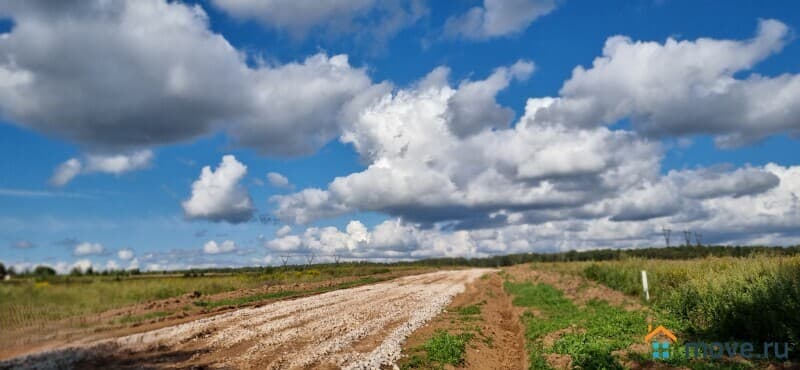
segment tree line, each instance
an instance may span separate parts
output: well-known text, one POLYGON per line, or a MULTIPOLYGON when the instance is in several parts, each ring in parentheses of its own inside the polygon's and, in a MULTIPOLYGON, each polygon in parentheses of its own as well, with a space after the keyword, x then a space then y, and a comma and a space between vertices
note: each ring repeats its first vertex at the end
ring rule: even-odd
MULTIPOLYGON (((403 261, 387 263, 362 261, 314 264, 314 268, 323 268, 347 266, 356 268, 378 266, 423 266, 430 267, 453 266, 478 267, 499 267, 532 262, 559 262, 619 260, 631 258, 682 260, 710 257, 744 257, 756 255, 785 256, 800 254, 800 246, 779 247, 771 246, 712 246, 692 246, 658 247, 630 249, 601 249, 582 251, 573 250, 555 253, 524 253, 475 258, 435 258, 411 261, 403 261)), ((280 270, 302 270, 308 267, 303 265, 291 265, 283 267, 274 266, 231 268, 208 268, 173 271, 143 272, 139 270, 109 270, 95 271, 90 268, 84 271, 74 268, 69 275, 76 276, 90 275, 105 276, 125 276, 145 274, 182 274, 186 277, 198 277, 206 274, 257 273, 268 273, 280 270)), ((53 268, 43 265, 18 273, 0 263, 0 278, 10 275, 41 277, 55 276, 56 272, 53 268)))

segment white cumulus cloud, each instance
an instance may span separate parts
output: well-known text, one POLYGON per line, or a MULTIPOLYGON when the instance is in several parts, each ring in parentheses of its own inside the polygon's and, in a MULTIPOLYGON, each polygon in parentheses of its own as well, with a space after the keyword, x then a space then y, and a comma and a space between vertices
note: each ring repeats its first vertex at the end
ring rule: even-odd
POLYGON ((226 240, 218 244, 216 241, 211 240, 204 244, 203 248, 203 252, 207 254, 220 254, 233 252, 236 248, 235 242, 230 240, 226 240))
POLYGON ((483 6, 477 6, 472 8, 464 14, 448 18, 445 25, 445 37, 461 37, 476 40, 483 40, 516 34, 523 31, 538 18, 551 12, 556 6, 556 0, 483 0, 483 6))
POLYGON ((79 256, 91 255, 102 254, 105 250, 104 246, 98 243, 82 242, 75 246, 73 252, 74 255, 79 256))
POLYGON ((781 50, 790 39, 789 27, 776 20, 760 20, 756 36, 746 40, 723 40, 704 38, 688 41, 669 38, 664 43, 636 41, 624 36, 614 36, 607 40, 601 57, 596 58, 590 68, 576 67, 570 79, 565 82, 558 97, 534 98, 529 101, 528 106, 536 109, 530 114, 537 124, 561 124, 582 127, 613 123, 629 117, 635 129, 649 136, 677 136, 701 134, 714 135, 718 145, 727 147, 747 144, 771 135, 781 133, 796 133, 800 128, 800 105, 795 104, 800 93, 800 75, 784 74, 775 77, 747 74, 755 65, 781 50))
POLYGON ((81 174, 96 173, 107 173, 117 175, 149 167, 153 157, 153 152, 150 150, 138 150, 127 153, 109 154, 103 154, 95 153, 86 155, 84 160, 82 161, 77 158, 72 158, 59 165, 55 170, 53 175, 50 180, 51 185, 58 186, 64 186, 77 176, 81 174))
POLYGON ((126 261, 130 260, 134 258, 135 254, 133 250, 129 248, 124 248, 117 251, 117 255, 120 260, 126 261))
POLYGON ((267 179, 272 186, 279 188, 290 188, 291 184, 288 179, 288 178, 281 174, 276 172, 269 172, 267 175, 267 179))
MULTIPOLYGON (((86 159, 96 171, 118 173, 141 162, 115 157, 115 153, 125 153, 155 146, 189 140, 219 129, 227 131, 239 145, 249 146, 267 154, 292 155, 310 153, 338 135, 340 125, 377 93, 390 88, 384 84, 374 85, 364 69, 351 67, 347 55, 316 54, 300 61, 277 65, 260 61, 248 66, 246 53, 236 50, 223 36, 209 29, 209 18, 202 6, 161 0, 115 1, 90 0, 55 8, 47 0, 4 1, 0 6, 0 15, 13 21, 14 27, 3 36, 0 51, 0 112, 12 123, 76 142, 93 153, 112 153, 111 157, 86 159)), ((53 184, 63 184, 80 171, 74 169, 53 180, 53 184)))
POLYGON ((203 167, 199 179, 192 184, 192 193, 189 199, 182 203, 186 217, 190 219, 204 219, 217 222, 222 221, 233 223, 246 222, 252 218, 254 208, 252 200, 247 191, 240 183, 247 173, 247 167, 241 163, 232 155, 225 155, 216 170, 212 170, 210 166, 203 167))

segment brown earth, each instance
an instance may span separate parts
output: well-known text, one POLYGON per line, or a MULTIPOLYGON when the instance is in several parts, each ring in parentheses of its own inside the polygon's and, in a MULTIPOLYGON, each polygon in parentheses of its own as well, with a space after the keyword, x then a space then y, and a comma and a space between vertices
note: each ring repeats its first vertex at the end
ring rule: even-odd
POLYGON ((457 295, 449 305, 445 314, 439 316, 412 334, 404 346, 404 354, 407 356, 429 339, 440 329, 453 333, 469 332, 474 334, 474 338, 468 343, 464 364, 458 369, 527 369, 527 355, 525 349, 524 332, 520 319, 521 309, 512 305, 511 298, 503 288, 503 279, 496 273, 491 273, 469 285, 464 293, 457 295), (476 320, 466 320, 457 310, 472 305, 480 306, 480 318, 476 320))
MULTIPOLYGON (((250 306, 257 306, 277 301, 282 299, 269 299, 237 306, 223 306, 207 310, 194 304, 199 301, 217 301, 287 291, 306 292, 311 295, 316 290, 336 287, 338 285, 357 282, 363 276, 347 276, 320 281, 284 283, 266 283, 260 287, 238 290, 203 296, 192 294, 140 303, 99 313, 55 321, 35 326, 6 330, 0 336, 0 360, 49 350, 76 343, 88 343, 104 339, 120 337, 180 324, 250 306), (158 312, 168 312, 167 316, 159 317, 125 324, 120 321, 127 317, 140 317, 158 312)), ((396 270, 386 273, 370 275, 369 277, 379 280, 389 280, 398 277, 419 274, 431 269, 410 269, 408 270, 396 270)))
POLYGON ((455 296, 465 290, 465 286, 491 270, 473 270, 444 271, 405 277, 385 282, 235 310, 172 326, 117 338, 95 341, 83 340, 55 350, 0 363, 0 368, 79 368, 84 369, 129 368, 256 368, 260 369, 331 368, 373 368, 394 363, 399 357, 401 344, 409 334, 440 313, 455 296))

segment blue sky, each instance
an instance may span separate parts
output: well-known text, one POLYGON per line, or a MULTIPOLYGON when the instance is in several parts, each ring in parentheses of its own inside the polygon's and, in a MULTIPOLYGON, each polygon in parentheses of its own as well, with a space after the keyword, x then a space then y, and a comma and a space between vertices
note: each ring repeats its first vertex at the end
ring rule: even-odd
MULTIPOLYGON (((309 130, 294 130, 293 111, 314 110, 307 101, 284 101, 262 108, 241 108, 235 91, 220 91, 226 78, 196 85, 178 101, 141 102, 136 91, 149 92, 149 64, 137 64, 140 54, 185 68, 190 80, 200 81, 232 67, 212 56, 191 62, 157 37, 109 47, 93 44, 92 34, 76 42, 77 32, 124 32, 125 22, 99 21, 92 29, 61 29, 55 21, 47 34, 70 50, 56 49, 44 67, 33 45, 37 33, 24 33, 28 23, 42 28, 41 19, 62 19, 67 16, 92 17, 83 5, 46 10, 20 1, 0 8, 1 28, 10 38, 0 40, 0 139, 0 189, 0 261, 23 268, 40 262, 66 267, 84 259, 97 266, 129 266, 133 259, 142 269, 275 263, 278 253, 310 253, 392 258, 452 255, 480 256, 497 253, 636 246, 661 243, 654 231, 662 225, 701 230, 710 241, 722 243, 796 243, 797 236, 789 231, 800 218, 796 210, 786 209, 757 220, 739 220, 736 211, 793 199, 794 166, 799 165, 796 135, 800 130, 800 118, 790 111, 769 129, 734 124, 705 129, 703 120, 679 122, 644 121, 662 112, 650 102, 619 94, 616 99, 633 101, 639 107, 593 126, 587 135, 606 135, 605 128, 632 136, 627 139, 655 147, 653 163, 641 167, 656 172, 599 198, 564 190, 564 194, 581 198, 565 205, 474 203, 483 193, 469 194, 464 172, 449 177, 472 203, 425 200, 425 191, 390 201, 358 198, 373 186, 327 188, 334 179, 364 172, 377 189, 385 185, 364 170, 382 159, 340 137, 353 131, 362 144, 371 140, 364 125, 349 126, 383 96, 420 93, 415 84, 439 66, 450 67, 446 87, 457 91, 462 83, 488 81, 498 68, 507 68, 507 82, 488 97, 514 114, 510 122, 490 122, 498 132, 518 126, 529 98, 571 96, 563 88, 578 65, 589 70, 610 37, 618 35, 663 46, 667 38, 695 43, 700 38, 744 43, 757 35, 760 21, 773 20, 785 26, 776 51, 753 57, 752 68, 721 67, 719 81, 791 78, 800 71, 800 42, 795 41, 800 19, 800 5, 789 1, 759 3, 748 1, 532 1, 527 5, 542 12, 502 33, 483 37, 452 33, 448 25, 474 8, 489 13, 492 1, 427 2, 391 1, 386 9, 367 0, 349 10, 309 20, 290 10, 260 8, 238 13, 223 1, 172 3, 151 0, 184 15, 200 8, 205 14, 191 25, 228 42, 251 71, 282 68, 315 55, 348 55, 348 76, 332 85, 353 84, 344 97, 321 103, 320 115, 337 117, 315 129, 315 115, 298 118, 309 130), (246 211, 250 221, 228 220, 225 208, 217 215, 190 215, 184 206, 205 165, 214 171, 228 153, 247 168, 233 186, 251 202, 246 211), (687 195, 678 209, 665 209, 664 202, 625 198, 617 193, 664 191, 656 186, 686 186, 703 182, 718 192, 713 195, 687 195), (139 150, 153 153, 145 163, 122 168, 92 167, 89 156, 131 155, 139 150), (138 130, 135 125, 152 121, 145 142, 103 141, 113 136, 97 130, 108 121, 122 129, 138 130), (193 115, 218 100, 226 100, 217 111, 209 110, 209 127, 168 138, 175 117, 187 117, 181 127, 195 127, 193 115), (279 203, 312 188, 326 192, 337 211, 302 202, 284 206, 279 203), (289 153, 259 142, 290 142, 332 129, 319 145, 289 153), (72 157, 82 162, 83 171, 58 187, 51 180, 60 165, 72 157), (391 229, 414 236, 407 238, 394 235, 379 244, 376 226, 395 222, 408 228, 391 229), (350 115, 337 111, 369 88, 380 89, 350 115), (744 133, 749 139, 730 148, 715 141, 723 135, 744 133), (231 111, 247 110, 247 125, 228 130, 231 111), (229 241, 237 247, 220 253, 203 253, 206 243, 229 241), (388 18, 398 14, 408 17, 383 37, 388 18), (291 185, 279 187, 267 180, 270 171, 285 176, 291 185), (103 245, 90 253, 77 252, 80 243, 103 245), (510 67, 519 61, 535 70, 521 74, 510 67), (133 249, 134 258, 119 258, 119 249, 133 249), (272 125, 262 139, 254 125, 272 125), (297 208, 318 216, 298 220, 297 208), (632 209, 649 217, 619 217, 632 209), (48 93, 76 95, 62 102, 48 93), (455 210, 466 217, 437 216, 455 210), (84 65, 86 75, 77 78, 78 65, 84 65), (270 14, 288 11, 279 22, 270 14), (634 231, 620 237, 617 227, 634 231), (115 102, 136 108, 129 111, 117 107, 115 102), (497 240, 480 236, 494 231, 497 240), (610 222, 616 216, 631 224, 610 222), (506 223, 490 222, 499 214, 506 223), (292 232, 275 232, 287 224, 292 232), (153 111, 137 117, 136 109, 153 111)), ((676 55, 677 61, 662 60, 668 67, 693 58, 734 59, 748 52, 742 47, 727 54, 676 55)), ((663 103, 681 111, 702 110, 703 100, 663 103)), ((583 97, 606 88, 575 80, 577 94, 583 97)), ((383 157, 397 173, 410 174, 412 164, 397 165, 402 159, 383 157)), ((790 85, 780 98, 797 107, 800 99, 790 85)), ((192 36, 197 45, 172 45, 175 49, 204 48, 205 36, 192 36)), ((278 86, 285 73, 278 72, 263 85, 278 86)), ((121 12, 136 21, 136 10, 123 5, 121 12)), ((566 151, 581 144, 564 142, 553 150, 566 151)), ((705 89, 709 79, 685 83, 705 89)), ((114 18, 114 9, 100 9, 114 18)), ((621 150, 620 156, 640 154, 621 150)), ((429 178, 421 172, 418 183, 429 178)), ((150 24, 143 16, 140 27, 150 24)), ((313 77, 314 70, 299 75, 313 77)))

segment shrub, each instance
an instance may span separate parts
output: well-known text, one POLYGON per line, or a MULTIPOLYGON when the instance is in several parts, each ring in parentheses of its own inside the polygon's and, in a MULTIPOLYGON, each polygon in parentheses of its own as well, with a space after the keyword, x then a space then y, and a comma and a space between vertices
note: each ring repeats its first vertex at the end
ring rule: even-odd
POLYGON ((54 276, 56 275, 56 271, 52 268, 48 266, 40 266, 42 265, 38 266, 34 269, 33 274, 39 277, 45 277, 54 276))

